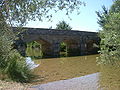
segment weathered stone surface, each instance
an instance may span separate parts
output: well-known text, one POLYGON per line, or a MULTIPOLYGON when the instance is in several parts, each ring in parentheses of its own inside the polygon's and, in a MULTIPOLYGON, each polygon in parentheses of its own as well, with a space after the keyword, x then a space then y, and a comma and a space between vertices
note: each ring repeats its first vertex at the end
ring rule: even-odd
MULTIPOLYGON (((27 30, 23 32, 18 35, 23 42, 26 43, 34 41, 40 42, 42 46, 43 54, 48 57, 59 57, 60 51, 60 44, 61 42, 65 42, 67 45, 68 51, 68 55, 73 56, 80 55, 93 54, 97 53, 98 49, 99 48, 94 47, 93 44, 98 44, 100 40, 96 32, 87 32, 83 31, 67 30, 57 30, 51 29, 35 28, 24 28, 27 30)), ((25 50, 22 51, 25 52, 25 50)), ((15 31, 15 28, 14 29, 15 31)))

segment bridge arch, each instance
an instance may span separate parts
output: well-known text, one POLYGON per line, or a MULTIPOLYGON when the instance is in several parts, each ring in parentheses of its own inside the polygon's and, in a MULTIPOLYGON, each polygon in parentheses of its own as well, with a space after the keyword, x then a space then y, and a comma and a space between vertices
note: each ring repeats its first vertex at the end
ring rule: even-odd
MULTIPOLYGON (((88 54, 85 52, 89 52, 91 54, 93 53, 93 49, 90 49, 92 45, 93 41, 96 42, 94 43, 98 42, 99 37, 98 37, 96 32, 86 32, 82 31, 66 30, 57 30, 36 28, 27 28, 28 30, 22 33, 22 36, 21 33, 19 34, 20 38, 18 41, 23 41, 21 42, 27 43, 33 41, 37 41, 37 42, 42 44, 42 51, 44 52, 44 56, 51 57, 59 57, 60 53, 60 44, 61 42, 65 42, 67 45, 68 56, 84 55, 88 54), (90 40, 94 40, 92 41, 90 40), (90 50, 87 50, 88 49, 90 50)), ((21 47, 25 45, 21 45, 20 47, 21 47)))
POLYGON ((77 39, 73 39, 72 38, 68 39, 65 39, 61 42, 64 42, 66 45, 67 52, 67 56, 76 56, 80 55, 80 43, 77 39))
POLYGON ((52 45, 50 42, 49 42, 43 39, 39 38, 39 39, 35 41, 41 44, 42 57, 50 57, 52 53, 52 47, 51 49, 52 45))
POLYGON ((86 54, 97 54, 99 49, 97 45, 100 43, 95 41, 97 40, 92 39, 90 41, 89 39, 86 43, 86 54), (92 52, 91 53, 91 51, 92 51, 92 52))

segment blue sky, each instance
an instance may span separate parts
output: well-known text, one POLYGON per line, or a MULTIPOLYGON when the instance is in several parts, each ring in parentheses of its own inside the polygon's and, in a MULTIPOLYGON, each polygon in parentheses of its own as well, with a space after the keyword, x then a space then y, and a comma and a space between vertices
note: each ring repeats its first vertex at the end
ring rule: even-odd
POLYGON ((84 1, 86 4, 85 8, 84 6, 81 6, 80 12, 81 11, 80 15, 77 15, 76 12, 74 12, 69 16, 73 19, 71 20, 66 16, 65 15, 64 11, 61 11, 57 13, 54 13, 53 16, 54 18, 51 19, 54 21, 50 22, 47 22, 49 21, 45 20, 43 22, 37 21, 39 20, 33 21, 29 21, 27 25, 25 26, 29 27, 42 28, 48 28, 52 26, 52 28, 55 28, 57 23, 60 21, 64 20, 65 21, 71 26, 73 30, 88 31, 96 32, 97 31, 100 29, 99 25, 97 23, 97 16, 95 12, 95 11, 99 11, 102 10, 102 5, 105 5, 108 9, 112 4, 112 0, 81 0, 84 1))

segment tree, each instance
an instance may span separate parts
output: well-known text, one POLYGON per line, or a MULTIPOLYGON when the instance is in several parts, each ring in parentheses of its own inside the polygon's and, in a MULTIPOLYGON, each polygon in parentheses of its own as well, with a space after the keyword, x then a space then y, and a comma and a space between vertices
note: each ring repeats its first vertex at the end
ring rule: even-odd
MULTIPOLYGON (((17 39, 15 34, 12 31, 12 27, 15 26, 24 26, 28 21, 33 20, 40 19, 38 20, 42 21, 44 16, 46 18, 49 20, 52 18, 52 14, 49 12, 52 10, 56 12, 59 10, 63 10, 63 8, 66 12, 66 16, 67 14, 68 16, 76 9, 79 14, 79 9, 82 4, 84 4, 84 3, 78 0, 0 0, 0 70, 2 67, 2 71, 8 71, 5 73, 7 73, 9 77, 18 79, 20 75, 20 77, 24 80, 26 80, 26 77, 29 82, 28 76, 30 76, 26 74, 26 71, 18 71, 17 68, 22 68, 24 64, 20 65, 22 66, 20 67, 16 64, 20 62, 16 61, 15 62, 15 63, 11 63, 11 61, 13 62, 13 60, 18 60, 22 57, 14 50, 10 50, 12 49, 11 45, 12 45, 14 39, 17 39), (12 73, 11 71, 13 69, 12 73), (11 69, 9 68, 13 68, 11 69), (13 75, 17 75, 15 76, 13 75), (14 66, 16 67, 13 67, 14 66), (15 73, 14 72, 15 70, 15 73), (17 76, 18 75, 18 78, 17 76)), ((20 70, 28 70, 24 68, 20 70)))
MULTIPOLYGON (((71 26, 64 21, 62 21, 57 24, 56 25, 56 29, 59 30, 71 30, 73 28, 71 26)), ((66 57, 68 55, 66 54, 67 52, 67 51, 66 47, 67 47, 66 43, 62 42, 60 46, 60 51, 62 52, 66 52, 66 53, 65 54, 66 57)))
POLYGON ((102 29, 100 32, 99 31, 101 40, 100 45, 100 49, 101 47, 100 54, 101 54, 100 57, 100 63, 107 64, 114 64, 120 60, 119 57, 120 59, 120 9, 119 5, 120 7, 120 2, 119 0, 115 0, 113 4, 109 10, 105 9, 105 7, 103 8, 103 12, 97 12, 99 18, 98 22, 102 28, 102 29))
POLYGON ((3 21, 4 21, 8 20, 9 24, 12 24, 13 25, 17 23, 17 25, 22 25, 26 23, 27 21, 31 20, 35 20, 37 17, 41 22, 43 18, 44 17, 49 19, 53 16, 52 15, 49 11, 54 10, 56 13, 58 10, 62 10, 65 9, 66 13, 66 15, 68 15, 75 10, 77 10, 79 14, 79 9, 81 4, 85 4, 79 0, 1 0, 0 3, 0 15, 3 21))
POLYGON ((56 25, 56 29, 63 30, 71 30, 72 29, 71 26, 64 21, 62 21, 57 24, 56 25))

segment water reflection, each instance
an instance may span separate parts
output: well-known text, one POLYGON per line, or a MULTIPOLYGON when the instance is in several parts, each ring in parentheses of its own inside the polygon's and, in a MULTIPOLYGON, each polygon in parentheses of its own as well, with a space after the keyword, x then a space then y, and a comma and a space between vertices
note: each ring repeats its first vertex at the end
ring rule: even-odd
MULTIPOLYGON (((119 65, 114 64, 116 65, 109 65, 105 66, 101 65, 100 68, 98 65, 97 67, 96 58, 97 57, 100 55, 90 55, 88 56, 71 57, 61 58, 44 59, 37 60, 36 63, 41 64, 41 66, 35 69, 35 73, 41 77, 42 77, 42 80, 37 82, 32 83, 35 84, 39 84, 46 83, 54 81, 65 80, 63 79, 68 79, 76 77, 80 77, 85 75, 92 74, 98 72, 100 72, 97 80, 98 80, 97 84, 100 84, 97 86, 100 86, 99 90, 120 90, 120 67, 117 66, 119 65)), ((118 62, 116 63, 118 64, 118 62)))
POLYGON ((82 56, 74 57, 58 58, 44 59, 40 59, 35 62, 41 65, 39 66, 41 67, 36 68, 35 71, 36 74, 42 77, 42 82, 37 82, 40 83, 45 83, 55 81, 68 79, 76 77, 78 77, 94 73, 99 72, 99 68, 96 64, 96 57, 100 55, 90 55, 88 56, 82 56))

